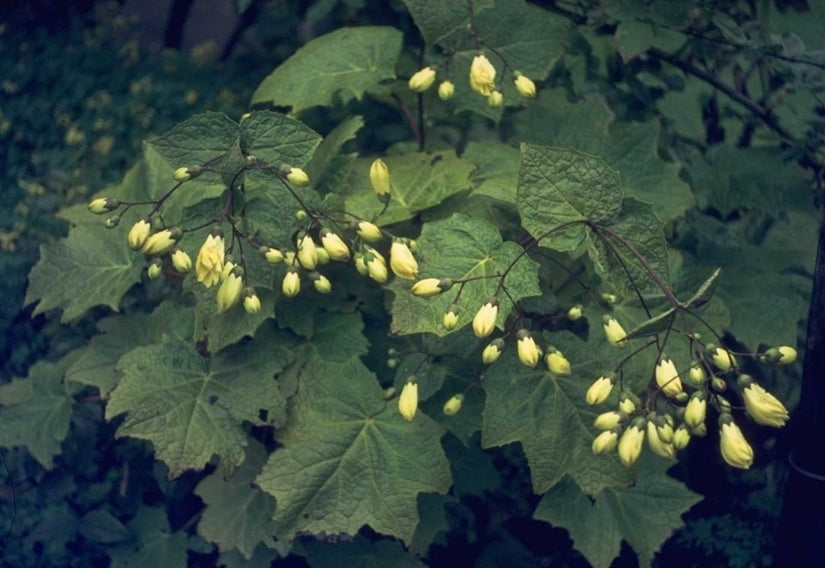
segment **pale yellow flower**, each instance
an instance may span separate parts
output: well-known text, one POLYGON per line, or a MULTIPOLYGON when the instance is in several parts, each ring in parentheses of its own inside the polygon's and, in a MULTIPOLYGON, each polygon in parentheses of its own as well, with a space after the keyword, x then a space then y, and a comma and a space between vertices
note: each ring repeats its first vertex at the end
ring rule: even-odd
POLYGON ((749 469, 753 462, 754 456, 752 448, 743 435, 739 428, 728 414, 723 414, 720 418, 720 448, 724 461, 734 467, 744 469, 749 469))
POLYGON ((495 82, 496 70, 484 54, 478 54, 473 60, 470 70, 470 75, 469 79, 471 88, 483 96, 487 97, 492 93, 495 88, 495 82))
POLYGON ((210 234, 206 239, 199 251, 195 264, 197 280, 208 288, 220 282, 225 260, 225 250, 223 238, 220 234, 210 234))
POLYGON ((399 412, 405 420, 410 421, 414 419, 417 410, 418 402, 418 386, 417 382, 407 382, 404 386, 398 401, 399 412))

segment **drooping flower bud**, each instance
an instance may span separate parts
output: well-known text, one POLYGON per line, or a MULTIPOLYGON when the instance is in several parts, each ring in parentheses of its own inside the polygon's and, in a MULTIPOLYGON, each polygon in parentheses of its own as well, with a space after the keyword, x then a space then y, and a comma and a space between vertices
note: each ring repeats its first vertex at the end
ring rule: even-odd
POLYGON ((622 411, 630 415, 636 410, 637 406, 637 397, 628 391, 625 391, 621 393, 618 407, 620 411, 622 411))
POLYGON ((525 329, 520 329, 517 334, 517 351, 519 359, 524 365, 532 368, 536 366, 541 356, 541 352, 529 331, 525 329))
MULTIPOLYGON (((590 406, 594 406, 603 403, 609 396, 615 383, 616 374, 611 372, 597 379, 588 389, 586 395, 586 401, 590 406)), ((634 404, 633 407, 630 411, 631 412, 636 409, 634 404)), ((620 403, 620 409, 622 409, 620 403)))
POLYGON ((495 88, 495 82, 496 70, 484 54, 480 54, 474 57, 470 70, 469 82, 472 89, 483 96, 488 97, 492 93, 495 88))
POLYGON ((380 229, 372 223, 365 221, 359 221, 356 226, 357 234, 366 241, 371 242, 375 242, 381 239, 383 235, 380 229))
POLYGON ((226 261, 224 264, 223 269, 221 273, 220 280, 221 282, 225 280, 229 277, 233 270, 237 266, 232 260, 232 256, 227 256, 226 261))
POLYGON ((191 175, 189 171, 189 168, 185 167, 180 167, 175 170, 173 174, 173 179, 178 182, 183 182, 187 181, 191 179, 191 175))
POLYGON ((491 364, 497 360, 503 351, 505 344, 503 340, 499 338, 497 338, 487 345, 483 351, 482 356, 482 361, 486 364, 491 364))
POLYGON ((488 337, 491 334, 495 327, 498 314, 499 302, 497 298, 494 297, 489 299, 486 303, 481 306, 474 317, 472 324, 475 335, 480 338, 488 337))
POLYGON ((357 272, 362 276, 367 276, 369 272, 366 263, 364 259, 364 254, 359 252, 354 255, 354 262, 357 272))
POLYGON ((320 233, 322 245, 331 259, 338 261, 347 261, 350 257, 350 250, 339 235, 327 229, 322 229, 320 233))
POLYGON ((672 360, 663 354, 655 370, 655 376, 656 382, 666 396, 673 398, 682 392, 683 388, 676 366, 672 360))
POLYGON ((738 426, 735 423, 731 415, 727 413, 722 413, 719 418, 720 444, 720 448, 722 456, 726 463, 734 467, 744 469, 749 469, 753 462, 754 456, 752 448, 745 438, 738 426))
POLYGON ((417 262, 409 248, 406 244, 395 239, 391 245, 390 254, 390 265, 394 274, 400 278, 407 279, 413 279, 417 276, 419 268, 417 262))
POLYGON ((119 224, 121 217, 120 215, 114 215, 107 218, 104 222, 104 228, 111 229, 117 227, 119 224))
POLYGON ((548 369, 552 374, 560 376, 569 376, 572 371, 570 363, 564 355, 563 353, 552 347, 548 349, 548 353, 545 358, 545 362, 548 369))
POLYGON ((685 412, 683 418, 685 424, 693 431, 699 428, 699 426, 704 424, 706 418, 707 404, 707 397, 703 391, 696 391, 691 397, 685 408, 685 412))
POLYGON ((418 402, 418 385, 414 379, 409 381, 405 384, 399 397, 398 407, 400 413, 405 420, 410 421, 414 419, 417 410, 418 402))
POLYGON ((130 248, 133 250, 138 250, 143 247, 151 232, 151 224, 148 218, 141 218, 132 226, 127 236, 127 240, 130 248))
POLYGON ((714 344, 707 344, 705 348, 715 366, 721 370, 721 371, 726 372, 738 366, 734 355, 724 348, 715 346, 714 344))
POLYGON ((568 309, 567 314, 567 318, 571 321, 578 321, 583 315, 583 310, 582 306, 578 304, 568 309))
POLYGON ((296 257, 303 268, 307 270, 314 270, 318 263, 318 257, 317 248, 312 238, 309 234, 305 234, 298 243, 296 257))
POLYGON ((612 346, 622 348, 627 345, 626 332, 619 322, 613 317, 606 314, 603 318, 603 329, 608 343, 612 346))
POLYGON ((312 281, 315 288, 318 292, 322 294, 326 294, 330 293, 332 288, 331 283, 327 277, 321 274, 316 272, 312 272, 309 276, 312 281))
POLYGON ((619 411, 610 411, 599 414, 595 419, 593 425, 597 430, 608 430, 619 426, 628 419, 628 415, 626 413, 619 411))
POLYGON ((775 349, 777 349, 779 353, 779 356, 776 362, 781 365, 786 365, 791 364, 795 362, 798 356, 797 351, 794 347, 788 346, 781 346, 775 349))
POLYGON ((631 466, 640 458, 645 435, 646 420, 640 417, 635 419, 622 435, 618 444, 618 452, 621 463, 627 467, 631 466))
POLYGON ((284 260, 284 256, 282 252, 276 248, 263 246, 261 250, 263 255, 267 262, 274 265, 279 263, 284 260))
POLYGON ((254 288, 248 286, 243 293, 244 298, 243 305, 246 312, 250 314, 256 314, 260 312, 261 308, 261 301, 254 288))
POLYGON ((298 186, 307 186, 310 182, 308 174, 303 170, 299 168, 292 167, 291 169, 290 167, 286 176, 287 181, 293 185, 298 186))
POLYGON ((783 427, 789 418, 788 412, 784 405, 775 397, 754 381, 750 376, 743 374, 738 378, 738 385, 741 390, 742 394, 748 414, 759 424, 779 428, 783 427))
POLYGON ((223 281, 217 292, 217 304, 219 313, 226 312, 240 300, 243 290, 243 281, 242 270, 237 266, 223 281))
POLYGON ((536 87, 534 82, 523 74, 516 72, 514 81, 516 89, 520 95, 526 98, 534 98, 536 95, 536 87))
POLYGON ((388 273, 385 259, 379 252, 372 249, 370 249, 364 256, 364 261, 366 265, 368 274, 371 279, 379 283, 385 283, 388 279, 388 273))
POLYGON ((421 92, 425 91, 434 83, 436 76, 436 69, 428 66, 416 72, 409 80, 408 85, 410 89, 415 92, 421 92))
POLYGON ((104 197, 92 200, 88 205, 89 211, 95 214, 103 214, 114 210, 118 208, 120 204, 118 200, 113 198, 104 197))
POLYGON ((156 258, 149 265, 147 269, 147 274, 150 279, 155 279, 159 277, 162 273, 162 264, 161 260, 156 258))
POLYGON ((601 296, 602 301, 609 306, 613 306, 618 302, 618 298, 615 294, 609 293, 602 293, 601 296))
POLYGON ((672 460, 675 459, 675 452, 671 443, 664 442, 658 435, 656 425, 651 421, 647 421, 647 437, 649 446, 653 452, 663 458, 672 460))
POLYGON ((322 247, 316 247, 317 261, 317 265, 327 265, 330 261, 330 257, 327 251, 322 247))
POLYGON ((431 297, 440 294, 445 291, 449 290, 452 286, 452 281, 448 279, 429 278, 416 281, 411 290, 414 295, 422 297, 431 297))
POLYGON ((225 260, 225 250, 222 232, 218 229, 214 229, 201 247, 197 256, 195 265, 196 271, 196 279, 208 288, 219 283, 221 279, 225 260))
POLYGON ((595 455, 604 455, 614 450, 618 443, 620 428, 614 428, 612 429, 601 432, 594 440, 591 447, 592 451, 595 455))
POLYGON ((491 93, 487 99, 488 105, 492 108, 496 108, 500 107, 503 103, 503 94, 499 91, 495 90, 491 93))
POLYGON ((442 320, 442 324, 446 330, 451 331, 457 326, 458 322, 458 309, 456 305, 452 304, 448 308, 444 314, 442 320))
POLYGON ((706 379, 706 375, 704 370, 700 362, 694 361, 691 365, 688 375, 689 380, 692 385, 697 386, 702 386, 706 379))
POLYGON ((679 450, 684 449, 688 444, 690 440, 691 436, 689 431, 687 427, 683 424, 678 427, 674 433, 672 442, 674 449, 679 450))
POLYGON ((375 192, 379 197, 383 197, 389 195, 390 191, 390 176, 388 168, 386 164, 382 159, 378 158, 372 162, 369 173, 370 182, 375 192))
POLYGON ((464 395, 459 393, 450 398, 444 405, 442 410, 444 414, 448 416, 452 416, 458 413, 463 405, 464 395))
POLYGON ((455 89, 454 84, 450 81, 443 81, 438 88, 438 95, 440 99, 446 101, 450 99, 454 96, 455 89))
POLYGON ((154 234, 148 237, 142 249, 143 254, 147 256, 162 254, 172 248, 181 237, 181 231, 178 229, 165 229, 154 234))
POLYGON ((288 269, 282 282, 282 292, 285 297, 294 297, 300 292, 301 282, 300 284, 299 268, 293 266, 288 269))
POLYGON ((176 271, 182 274, 185 274, 189 272, 192 266, 192 261, 190 256, 180 248, 174 250, 171 256, 172 264, 176 271))
POLYGON ((658 437, 661 441, 668 444, 672 443, 674 433, 673 424, 673 418, 669 415, 664 416, 658 415, 651 422, 655 425, 655 429, 658 437))

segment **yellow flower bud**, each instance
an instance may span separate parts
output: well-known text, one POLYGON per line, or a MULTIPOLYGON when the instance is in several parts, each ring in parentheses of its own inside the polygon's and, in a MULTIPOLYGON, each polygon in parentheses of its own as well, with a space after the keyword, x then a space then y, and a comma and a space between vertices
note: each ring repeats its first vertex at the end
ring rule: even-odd
POLYGON ((159 277, 162 273, 162 264, 160 259, 156 259, 147 267, 147 274, 150 279, 155 279, 159 277))
POLYGON ((367 242, 375 242, 381 239, 383 235, 380 229, 372 223, 365 221, 360 221, 356 227, 358 235, 367 242))
POLYGON ((566 376, 570 375, 572 371, 570 363, 564 355, 560 351, 553 349, 545 356, 545 362, 548 369, 552 374, 560 376, 566 376))
POLYGON ((612 346, 622 348, 627 345, 626 332, 619 322, 612 316, 605 315, 603 319, 603 329, 608 343, 612 346))
POLYGON ((224 280, 218 290, 217 295, 217 300, 218 312, 222 313, 226 311, 236 304, 240 300, 243 290, 243 278, 240 273, 240 269, 236 268, 224 280))
POLYGON ((730 415, 726 413, 721 415, 719 419, 720 429, 720 448, 724 461, 733 467, 744 469, 749 469, 753 463, 754 455, 752 449, 739 428, 735 423, 730 415))
POLYGON ((191 179, 191 175, 189 171, 189 168, 185 167, 180 167, 175 170, 173 174, 173 179, 178 182, 183 182, 187 181, 191 179))
POLYGON ((223 238, 219 231, 215 231, 206 238, 204 243, 201 247, 197 256, 195 265, 197 280, 208 288, 219 283, 221 279, 224 267, 225 255, 225 250, 223 238))
POLYGON ((225 280, 229 277, 233 270, 236 266, 236 264, 230 260, 227 260, 224 265, 221 273, 220 280, 221 282, 225 280))
POLYGON ((172 248, 180 237, 180 231, 167 229, 158 232, 148 237, 142 249, 143 254, 147 256, 162 254, 172 248))
POLYGON ((350 257, 350 250, 341 238, 340 236, 327 229, 323 229, 320 234, 323 248, 328 254, 331 259, 338 261, 347 261, 350 257))
POLYGON ((619 436, 619 429, 611 429, 602 432, 595 438, 592 444, 592 452, 596 455, 602 455, 612 451, 617 447, 619 436))
POLYGON ((500 91, 494 90, 487 99, 488 105, 492 108, 496 108, 500 107, 503 103, 503 95, 500 91))
POLYGON ((91 201, 88 205, 89 211, 95 214, 101 214, 106 213, 118 208, 120 204, 118 200, 113 198, 107 198, 98 198, 91 201))
POLYGON ((296 257, 295 252, 289 250, 283 254, 283 260, 286 266, 294 266, 296 261, 296 257))
POLYGON ((317 261, 317 265, 327 265, 330 261, 330 257, 327 251, 322 247, 316 247, 317 261))
POLYGON ((119 215, 114 215, 107 218, 104 222, 104 227, 108 229, 114 228, 118 226, 121 218, 119 215))
POLYGON ((522 329, 517 334, 518 341, 517 344, 517 350, 520 361, 525 365, 532 368, 536 366, 540 358, 541 353, 529 331, 522 329))
POLYGON ((471 65, 469 80, 471 88, 478 93, 486 97, 490 96, 495 87, 495 82, 496 70, 483 53, 475 56, 471 65))
POLYGON ((704 424, 706 418, 707 404, 707 397, 703 392, 699 391, 692 395, 686 406, 683 418, 685 425, 694 431, 704 424))
POLYGON ((370 182, 374 190, 379 197, 387 196, 390 192, 390 176, 388 168, 385 162, 379 158, 372 162, 369 173, 370 182))
POLYGON ((645 418, 637 418, 624 432, 621 437, 618 444, 618 452, 621 462, 627 467, 632 466, 638 459, 641 453, 645 435, 645 418))
POLYGON ((293 185, 298 186, 307 186, 310 182, 309 177, 305 171, 299 168, 293 168, 290 168, 286 176, 287 181, 293 185))
POLYGON ((777 428, 783 427, 789 418, 788 412, 784 405, 775 397, 754 381, 747 375, 741 375, 738 381, 743 397, 748 414, 753 418, 756 423, 777 428))
POLYGON ((620 411, 624 412, 627 414, 632 414, 636 409, 636 403, 631 397, 626 394, 621 396, 618 407, 620 411))
POLYGON ((482 361, 486 364, 491 364, 499 358, 505 346, 504 342, 501 338, 497 338, 487 345, 483 351, 482 356, 482 361))
POLYGON ((780 356, 777 362, 781 365, 786 365, 791 364, 796 361, 797 357, 797 350, 790 346, 781 346, 777 348, 779 352, 780 356))
POLYGON ((310 275, 313 281, 313 284, 315 288, 319 293, 324 294, 330 293, 332 288, 331 283, 327 277, 316 272, 310 275))
POLYGON ((474 317, 472 324, 474 333, 477 337, 482 338, 489 336, 495 328, 499 306, 499 301, 495 298, 491 298, 479 309, 474 317))
POLYGON ((443 413, 448 416, 453 416, 459 412, 463 404, 464 396, 463 394, 457 394, 452 397, 444 404, 443 409, 443 413))
POLYGON ((450 99, 454 96, 455 88, 453 83, 449 81, 443 81, 438 88, 438 95, 440 99, 445 101, 450 99))
POLYGON ((285 297, 294 297, 300 292, 301 282, 300 284, 299 269, 296 267, 292 267, 288 269, 282 282, 282 292, 285 297))
POLYGON ((449 331, 454 329, 458 323, 458 319, 457 308, 454 306, 450 306, 443 316, 442 320, 442 324, 445 329, 449 331))
POLYGON ((609 293, 602 293, 601 296, 602 301, 609 306, 613 306, 618 302, 618 298, 615 294, 609 293))
POLYGON ((596 429, 601 430, 609 430, 618 426, 628 419, 628 415, 620 411, 610 411, 598 415, 593 424, 596 429))
POLYGON ((318 263, 318 257, 317 248, 311 236, 306 233, 301 239, 298 244, 296 257, 303 268, 307 270, 314 270, 318 263))
POLYGON ((683 449, 687 446, 690 441, 691 436, 689 431, 687 427, 683 424, 678 427, 674 433, 672 442, 674 449, 679 450, 683 449))
POLYGON ((655 378, 657 384, 665 395, 672 398, 682 392, 683 388, 678 372, 674 363, 671 359, 663 355, 656 367, 655 372, 655 378))
POLYGON ((672 444, 674 432, 672 424, 673 420, 669 415, 665 416, 660 416, 656 417, 655 421, 650 421, 654 423, 657 436, 661 441, 667 444, 672 444))
POLYGON ((151 224, 148 218, 142 218, 135 223, 131 228, 128 234, 127 239, 129 246, 132 250, 138 250, 143 247, 151 232, 151 224))
POLYGON ((390 265, 393 272, 397 276, 404 279, 413 279, 417 276, 419 268, 417 262, 409 248, 406 244, 398 241, 393 241, 390 252, 390 265))
POLYGON ((515 84, 516 89, 520 95, 526 98, 534 98, 536 95, 536 87, 533 81, 527 77, 519 73, 516 73, 515 84))
POLYGON ((675 459, 675 451, 671 443, 667 443, 660 439, 656 426, 652 421, 647 421, 647 437, 649 446, 653 452, 663 458, 672 460, 675 459))
POLYGON ((243 305, 246 312, 250 314, 256 314, 260 312, 261 308, 261 301, 254 288, 249 287, 244 290, 244 298, 243 305))
POLYGON ((357 272, 362 276, 368 276, 368 269, 362 253, 357 253, 354 258, 354 262, 357 272))
POLYGON ((708 352, 715 366, 725 373, 726 372, 738 366, 735 357, 726 349, 710 344, 706 346, 707 353, 708 352))
POLYGON ((192 266, 192 261, 190 256, 186 252, 181 249, 176 249, 171 256, 172 263, 176 271, 183 274, 188 273, 192 266))
MULTIPOLYGON (((602 403, 609 397, 615 382, 615 373, 610 373, 599 378, 588 388, 586 395, 586 401, 591 407, 602 403)), ((629 412, 633 412, 635 409, 635 404, 633 407, 629 412)))
POLYGON ((369 248, 367 253, 364 256, 364 261, 366 265, 368 274, 370 278, 379 283, 385 283, 388 279, 388 274, 386 262, 383 256, 377 251, 375 249, 369 248))
POLYGON ((690 383, 696 386, 700 386, 703 385, 706 379, 706 375, 701 363, 697 362, 693 362, 689 370, 688 376, 690 383))
POLYGON ((265 258, 267 262, 274 265, 279 263, 284 260, 284 256, 282 252, 276 248, 268 247, 264 247, 263 253, 265 258))
POLYGON ((416 72, 410 79, 408 83, 409 89, 415 92, 422 92, 426 90, 434 83, 436 76, 436 70, 432 67, 426 67, 416 72))
POLYGON ((403 418, 408 421, 412 421, 414 418, 417 410, 418 402, 418 386, 417 382, 412 381, 405 384, 401 393, 398 404, 399 411, 403 418))
POLYGON ((412 287, 412 293, 417 296, 424 297, 431 297, 440 294, 445 291, 450 289, 452 283, 449 279, 427 278, 416 282, 412 287))
POLYGON ((576 321, 580 319, 583 315, 583 309, 581 305, 576 305, 572 307, 567 311, 567 316, 570 321, 576 321))

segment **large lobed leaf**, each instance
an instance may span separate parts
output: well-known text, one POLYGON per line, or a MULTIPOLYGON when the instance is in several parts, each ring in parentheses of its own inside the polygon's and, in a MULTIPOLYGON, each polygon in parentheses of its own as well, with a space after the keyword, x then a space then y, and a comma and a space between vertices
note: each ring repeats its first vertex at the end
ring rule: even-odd
MULTIPOLYGON (((461 293, 458 312, 459 318, 458 329, 470 323, 475 313, 497 290, 499 278, 524 250, 515 242, 504 242, 497 230, 486 222, 456 213, 450 218, 425 224, 418 241, 421 258, 421 277, 450 278, 454 280, 490 276, 467 283, 461 293)), ((392 331, 401 334, 428 332, 443 336, 447 333, 442 324, 442 317, 455 297, 458 287, 433 298, 422 298, 411 295, 408 282, 395 281, 390 288, 395 294, 392 311, 392 331)), ((515 264, 504 281, 510 296, 516 301, 524 297, 540 295, 541 291, 538 286, 537 265, 524 254, 515 264)), ((497 323, 501 328, 513 307, 508 299, 502 295, 497 323)))
POLYGON ((331 105, 337 95, 346 100, 352 98, 360 99, 366 90, 384 80, 395 77, 394 66, 401 49, 402 34, 399 30, 389 27, 356 27, 340 29, 310 41, 272 72, 259 86, 252 97, 252 104, 269 103, 281 107, 291 107, 293 113, 318 105, 331 105))

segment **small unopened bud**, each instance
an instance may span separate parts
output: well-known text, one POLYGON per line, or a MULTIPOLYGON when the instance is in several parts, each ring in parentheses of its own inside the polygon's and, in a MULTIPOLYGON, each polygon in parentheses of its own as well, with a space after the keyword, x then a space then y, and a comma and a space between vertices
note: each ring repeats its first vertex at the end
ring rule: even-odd
POLYGON ((443 81, 438 88, 438 95, 440 99, 445 101, 451 99, 454 95, 455 89, 454 84, 450 81, 443 81))
POLYGON ((591 447, 592 451, 595 455, 602 455, 613 451, 617 447, 620 430, 619 428, 614 428, 612 429, 601 432, 594 440, 591 447))
POLYGON ((657 384, 665 395, 672 398, 682 392, 683 388, 678 372, 674 363, 670 358, 663 354, 655 370, 655 379, 657 384))
POLYGON ((167 251, 173 247, 181 236, 181 231, 178 229, 166 229, 149 236, 142 248, 143 254, 147 256, 157 255, 167 251))
POLYGON ((130 248, 133 250, 138 250, 142 248, 151 233, 151 224, 149 218, 142 218, 135 223, 131 228, 127 236, 127 240, 130 248))
POLYGON ((627 467, 632 466, 638 459, 641 453, 645 435, 646 420, 640 417, 635 419, 622 435, 618 444, 618 452, 621 462, 627 467))
POLYGON ((368 276, 368 269, 366 263, 364 259, 364 254, 359 252, 355 254, 354 258, 354 262, 357 272, 362 276, 368 276))
POLYGON ((620 411, 610 411, 598 415, 594 421, 593 426, 599 430, 608 430, 616 427, 620 425, 628 419, 628 415, 620 411))
POLYGON ((498 314, 499 303, 497 298, 493 297, 483 304, 474 317, 472 324, 474 333, 477 337, 482 338, 489 336, 495 327, 498 314))
POLYGON ((756 423, 777 428, 783 427, 789 418, 788 412, 784 405, 774 396, 758 384, 748 375, 741 375, 738 380, 738 384, 742 394, 748 414, 753 418, 756 423))
POLYGON ((721 371, 726 372, 738 366, 735 357, 727 350, 721 347, 718 347, 713 344, 707 344, 705 348, 715 366, 721 370, 721 371))
POLYGON ((679 450, 684 449, 688 444, 690 440, 691 436, 689 431, 686 426, 683 424, 678 427, 674 433, 672 442, 674 449, 679 450))
POLYGON ((483 351, 482 356, 482 361, 486 364, 491 364, 497 360, 503 351, 505 344, 503 340, 499 338, 497 338, 487 345, 483 351))
POLYGON ((376 194, 380 197, 389 195, 390 191, 390 176, 388 168, 385 162, 379 158, 372 162, 369 173, 370 182, 376 194))
POLYGON ((620 400, 618 406, 620 410, 630 415, 636 410, 637 406, 637 401, 633 399, 638 398, 631 394, 633 393, 624 392, 620 396, 620 400))
POLYGON ((458 413, 463 405, 464 395, 462 394, 456 394, 447 401, 444 405, 442 410, 444 414, 448 416, 452 416, 458 413))
MULTIPOLYGON (((590 406, 594 406, 603 403, 609 396, 615 383, 616 373, 609 373, 597 379, 589 388, 586 394, 586 401, 590 406)), ((635 409, 635 405, 631 402, 632 408, 628 411, 624 409, 620 402, 620 409, 631 414, 635 409)))
POLYGON ((330 261, 330 257, 327 251, 322 247, 316 247, 317 261, 317 265, 327 265, 330 261))
POLYGON ((411 251, 407 245, 400 241, 396 240, 391 244, 390 255, 390 265, 394 274, 400 278, 407 279, 413 279, 417 276, 419 268, 418 264, 411 251))
POLYGON ((707 398, 703 391, 696 391, 691 397, 685 409, 683 419, 686 426, 692 430, 696 430, 700 425, 704 424, 706 418, 707 402, 707 398))
POLYGON ((341 261, 347 261, 350 257, 350 250, 341 238, 340 236, 327 229, 323 229, 320 233, 322 245, 324 249, 332 260, 341 261))
POLYGON ((388 281, 388 273, 385 259, 381 254, 373 249, 370 249, 364 256, 364 261, 366 265, 369 277, 376 282, 382 284, 388 281))
POLYGON ((248 286, 244 291, 244 298, 243 305, 246 312, 250 314, 255 314, 260 312, 261 308, 261 301, 254 288, 248 286))
MULTIPOLYGON (((675 452, 671 442, 666 442, 658 435, 657 428, 653 421, 647 421, 647 433, 648 445, 655 454, 665 459, 671 460, 675 459, 675 452)), ((672 442, 672 431, 670 438, 672 442)), ((626 463, 625 465, 630 465, 626 463)))
POLYGON ((307 186, 310 182, 309 177, 305 171, 299 168, 291 167, 286 175, 287 181, 293 185, 298 186, 307 186))
POLYGON ((745 438, 741 431, 734 421, 731 415, 727 413, 722 413, 719 418, 720 448, 722 456, 726 463, 734 467, 742 469, 749 469, 753 463, 754 455, 752 448, 745 438))
POLYGON ((541 352, 532 336, 528 330, 522 329, 517 332, 517 349, 519 360, 525 365, 532 368, 536 366, 541 356, 541 352))
POLYGON ((105 198, 98 198, 91 201, 88 205, 89 211, 95 214, 101 214, 112 211, 118 208, 120 204, 117 199, 104 197, 105 198))
POLYGON ((713 377, 711 381, 711 385, 713 389, 717 392, 725 392, 727 389, 727 384, 725 380, 721 377, 713 377))
POLYGON ((150 279, 155 279, 159 277, 162 273, 162 262, 156 258, 149 265, 147 269, 147 274, 150 279))
POLYGON ((318 292, 322 294, 329 294, 332 288, 330 280, 325 276, 316 272, 312 272, 309 276, 312 281, 315 288, 318 292))
POLYGON ((415 92, 422 92, 426 90, 434 83, 436 76, 436 70, 432 67, 425 67, 414 74, 409 80, 408 85, 410 89, 415 92))
POLYGON ((114 228, 118 226, 121 219, 120 215, 114 215, 107 218, 104 222, 104 227, 108 229, 114 228))
POLYGON ((398 407, 400 413, 405 420, 410 421, 414 419, 417 410, 418 402, 418 384, 414 380, 406 383, 399 397, 398 407))
POLYGON ((487 99, 488 105, 492 108, 497 108, 503 105, 503 95, 500 91, 494 90, 487 99))
POLYGON ((191 269, 192 265, 192 259, 186 252, 178 248, 173 251, 171 256, 172 264, 176 271, 182 274, 188 273, 191 269))
POLYGON ((545 358, 545 362, 548 369, 552 374, 560 376, 569 376, 572 371, 570 363, 564 355, 563 353, 553 348, 550 348, 548 353, 545 358))
POLYGON ((520 95, 526 98, 534 98, 536 95, 536 88, 535 84, 532 80, 518 72, 515 72, 515 87, 520 95))
POLYGON ((451 305, 444 314, 442 320, 442 324, 446 330, 451 331, 457 326, 458 322, 458 309, 456 305, 451 305))
POLYGON ((603 329, 608 343, 612 346, 622 348, 627 345, 626 332, 619 322, 613 317, 606 314, 603 318, 603 329))
POLYGON ((448 279, 428 278, 416 282, 412 287, 412 293, 417 296, 424 297, 431 297, 440 294, 445 291, 449 290, 452 286, 452 281, 448 279))
POLYGON ((690 383, 695 386, 700 386, 704 384, 706 380, 706 375, 704 370, 700 362, 694 361, 692 363, 688 373, 688 378, 690 383))
POLYGON ((223 313, 231 308, 240 300, 243 290, 243 280, 242 271, 239 267, 235 267, 223 281, 218 290, 216 299, 219 313, 223 313))
POLYGON ((187 181, 191 179, 191 175, 189 171, 189 168, 185 167, 180 167, 175 170, 173 174, 173 179, 178 182, 183 182, 187 181))
POLYGON ((283 253, 279 250, 275 248, 269 247, 262 247, 262 251, 265 258, 267 262, 274 265, 279 263, 283 261, 284 257, 283 253))
POLYGON ((318 259, 317 248, 311 236, 307 234, 305 234, 298 243, 296 256, 301 266, 307 270, 314 270, 318 263, 318 259))
POLYGON ((567 311, 567 316, 570 321, 578 321, 583 315, 583 309, 581 305, 576 305, 572 307, 567 311))
POLYGON ((295 211, 294 216, 294 217, 298 222, 302 222, 306 220, 308 216, 306 211, 302 209, 300 209, 295 211))
POLYGON ((300 282, 299 269, 296 267, 289 267, 282 282, 282 292, 285 297, 295 297, 300 291, 300 282))
POLYGON ((602 301, 609 306, 615 305, 618 301, 617 295, 610 293, 602 293, 601 296, 602 301))
POLYGON ((363 239, 369 242, 375 242, 381 239, 383 235, 380 229, 372 223, 365 221, 359 221, 356 226, 357 234, 363 239))

